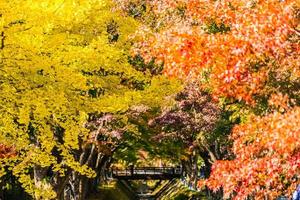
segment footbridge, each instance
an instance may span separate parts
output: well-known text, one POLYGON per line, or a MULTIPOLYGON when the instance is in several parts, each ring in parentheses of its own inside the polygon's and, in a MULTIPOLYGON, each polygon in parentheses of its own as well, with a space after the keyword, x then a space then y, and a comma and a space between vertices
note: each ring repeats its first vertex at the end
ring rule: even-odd
POLYGON ((182 175, 182 167, 131 167, 126 169, 115 169, 113 168, 109 170, 108 175, 109 178, 117 180, 119 184, 121 184, 123 188, 127 188, 126 190, 132 194, 132 199, 139 200, 158 200, 167 193, 170 188, 175 184, 177 179, 179 179, 182 175), (133 182, 142 180, 141 181, 145 183, 141 187, 137 188, 134 186, 133 182), (157 183, 151 187, 146 184, 147 180, 151 180, 157 183))
POLYGON ((123 169, 124 170, 116 169, 111 169, 111 177, 115 179, 124 180, 170 180, 176 178, 180 178, 182 174, 182 169, 179 167, 141 167, 135 168, 131 167, 133 168, 123 169))

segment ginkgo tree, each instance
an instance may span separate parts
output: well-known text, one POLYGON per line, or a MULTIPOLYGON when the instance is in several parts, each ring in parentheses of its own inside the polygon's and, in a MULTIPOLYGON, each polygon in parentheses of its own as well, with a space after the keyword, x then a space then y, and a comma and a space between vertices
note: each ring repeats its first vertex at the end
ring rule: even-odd
MULTIPOLYGON (((177 90, 179 84, 175 81, 170 81, 162 76, 153 77, 149 71, 138 71, 128 63, 129 48, 132 43, 128 35, 134 32, 137 23, 133 18, 121 16, 110 0, 64 1, 60 0, 30 1, 5 1, 0 1, 0 31, 1 35, 0 60, 0 149, 1 176, 9 171, 15 176, 26 192, 36 199, 84 199, 87 182, 85 180, 96 176, 101 169, 95 168, 108 153, 102 149, 100 144, 103 137, 95 137, 95 130, 104 131, 103 125, 107 121, 105 117, 107 113, 112 115, 125 113, 132 105, 143 104, 158 106, 162 104, 163 97, 177 90), (95 124, 96 129, 90 127, 91 122, 95 124), (76 188, 70 192, 70 187, 76 188)), ((112 138, 118 137, 107 133, 112 138)))
MULTIPOLYGON (((274 199, 281 195, 289 195, 300 181, 299 172, 299 107, 300 103, 299 82, 300 73, 299 22, 299 1, 287 0, 283 1, 273 0, 267 1, 251 0, 167 0, 141 1, 148 7, 140 13, 145 16, 140 17, 145 25, 135 34, 140 41, 132 51, 142 55, 147 61, 155 57, 156 61, 164 63, 164 72, 171 77, 178 77, 186 81, 197 80, 202 87, 211 91, 212 95, 222 103, 238 117, 242 123, 234 128, 232 135, 234 156, 229 160, 216 162, 213 167, 211 178, 204 182, 199 183, 201 188, 205 184, 215 191, 223 187, 224 198, 246 199, 250 197, 257 199, 274 199), (151 10, 150 16, 155 22, 145 20, 151 10)), ((120 0, 124 4, 123 8, 130 11, 137 1, 120 0)))

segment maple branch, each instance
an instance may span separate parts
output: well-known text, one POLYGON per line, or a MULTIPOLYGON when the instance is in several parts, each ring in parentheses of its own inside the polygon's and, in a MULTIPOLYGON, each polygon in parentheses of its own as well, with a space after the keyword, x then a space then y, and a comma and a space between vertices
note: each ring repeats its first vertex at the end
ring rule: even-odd
POLYGON ((212 164, 216 161, 217 161, 217 159, 215 155, 209 148, 209 146, 208 148, 205 144, 204 147, 207 151, 211 159, 210 160, 211 165, 212 164))
POLYGON ((297 35, 300 36, 300 29, 299 31, 296 27, 294 30, 297 35))

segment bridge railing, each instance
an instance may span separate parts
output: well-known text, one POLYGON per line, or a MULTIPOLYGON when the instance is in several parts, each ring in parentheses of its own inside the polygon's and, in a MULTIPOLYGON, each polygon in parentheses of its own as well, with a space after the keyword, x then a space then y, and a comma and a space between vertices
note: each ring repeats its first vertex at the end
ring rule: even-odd
POLYGON ((112 169, 111 172, 113 176, 125 176, 144 175, 180 175, 182 172, 181 168, 177 167, 142 167, 140 168, 130 168, 122 170, 116 169, 112 169))

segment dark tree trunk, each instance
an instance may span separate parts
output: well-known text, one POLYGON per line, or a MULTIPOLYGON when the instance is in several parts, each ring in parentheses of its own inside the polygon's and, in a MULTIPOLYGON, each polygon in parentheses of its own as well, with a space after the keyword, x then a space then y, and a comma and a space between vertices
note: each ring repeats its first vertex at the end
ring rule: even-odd
MULTIPOLYGON (((205 167, 203 168, 204 172, 204 174, 205 178, 209 178, 211 171, 212 165, 217 159, 217 158, 216 154, 218 155, 219 154, 211 150, 210 148, 206 147, 206 151, 199 151, 199 155, 201 156, 204 161, 205 167)), ((215 193, 207 187, 205 187, 205 191, 207 198, 213 200, 222 200, 223 198, 223 193, 221 190, 215 193)), ((212 148, 212 149, 216 150, 216 148, 212 148)))
POLYGON ((5 46, 5 35, 3 30, 0 35, 1 35, 1 43, 0 41, 1 45, 0 43, 0 49, 3 50, 5 46))
POLYGON ((199 172, 198 165, 198 156, 195 150, 189 157, 190 158, 186 161, 182 161, 183 169, 183 170, 185 174, 185 178, 187 178, 188 183, 191 187, 196 189, 197 188, 198 176, 198 170, 199 172))

